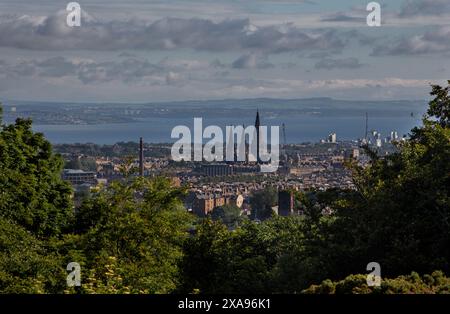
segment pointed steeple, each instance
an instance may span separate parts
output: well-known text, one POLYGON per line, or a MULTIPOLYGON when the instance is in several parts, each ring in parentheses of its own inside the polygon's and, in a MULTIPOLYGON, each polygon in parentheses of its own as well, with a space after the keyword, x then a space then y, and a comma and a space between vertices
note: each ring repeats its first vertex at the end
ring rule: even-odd
POLYGON ((260 123, 259 110, 257 109, 255 124, 255 128, 257 128, 257 131, 260 125, 260 123))
POLYGON ((257 108, 256 121, 255 119, 256 137, 256 141, 257 145, 256 150, 257 148, 257 154, 256 159, 258 164, 260 161, 260 157, 259 153, 260 141, 259 135, 260 121, 259 111, 257 108))

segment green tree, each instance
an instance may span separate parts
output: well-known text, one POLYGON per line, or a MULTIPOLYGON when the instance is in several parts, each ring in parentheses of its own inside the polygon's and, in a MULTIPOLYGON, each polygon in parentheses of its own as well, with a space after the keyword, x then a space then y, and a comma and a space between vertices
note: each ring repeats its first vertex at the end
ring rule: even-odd
POLYGON ((54 293, 61 292, 65 284, 66 272, 61 258, 49 244, 45 241, 37 239, 34 235, 21 226, 7 219, 0 217, 0 293, 54 293))
MULTIPOLYGON (((175 289, 178 284, 178 263, 182 256, 182 244, 187 239, 193 218, 182 206, 180 197, 185 191, 171 186, 170 180, 162 178, 149 179, 137 178, 127 182, 114 182, 108 187, 95 194, 81 206, 76 215, 75 231, 80 235, 80 240, 76 247, 82 251, 86 262, 85 267, 96 274, 96 278, 107 285, 108 279, 104 271, 104 266, 111 257, 116 259, 117 273, 123 280, 123 285, 129 287, 130 292, 137 293, 144 291, 150 293, 168 293, 175 289)), ((66 250, 74 250, 69 245, 66 250)))
POLYGON ((59 234, 69 224, 72 214, 71 187, 60 178, 63 162, 60 156, 55 155, 50 144, 41 133, 34 133, 31 128, 31 120, 17 119, 14 124, 0 126, 0 185, 0 216, 14 222, 39 236, 50 236, 59 234))
POLYGON ((277 204, 277 192, 275 188, 271 187, 268 187, 262 190, 252 192, 250 199, 250 203, 252 208, 252 212, 251 215, 252 219, 257 219, 262 220, 270 218, 273 214, 272 207, 277 204))
MULTIPOLYGON (((124 281, 120 274, 124 270, 121 270, 117 264, 117 258, 113 257, 108 257, 108 263, 99 269, 103 269, 103 273, 99 277, 95 270, 91 270, 89 274, 81 286, 80 292, 84 294, 130 294, 132 291, 136 293, 148 293, 148 290, 133 291, 131 287, 124 285, 123 281, 124 281)), ((78 293, 76 288, 72 287, 65 290, 64 292, 68 294, 72 293, 78 293)))
MULTIPOLYGON (((309 274, 308 269, 304 269, 299 273, 289 273, 282 263, 293 257, 293 252, 301 252, 304 238, 303 232, 304 222, 301 217, 274 217, 259 224, 248 220, 243 222, 237 229, 231 231, 219 221, 205 220, 199 225, 194 236, 187 240, 184 247, 184 255, 181 266, 183 278, 179 291, 189 293, 195 291, 207 294, 227 293, 236 294, 275 293, 295 291, 293 285, 299 292, 310 284, 309 280, 307 285, 304 280, 309 274), (293 284, 298 280, 303 280, 302 288, 298 289, 299 284, 293 284)), ((296 261, 301 261, 304 255, 297 255, 296 261)))
POLYGON ((436 97, 429 103, 429 108, 427 112, 428 115, 437 119, 441 127, 446 128, 450 128, 450 98, 449 94, 450 88, 450 79, 448 82, 448 86, 444 87, 437 85, 432 85, 432 90, 431 95, 436 97))
POLYGON ((243 218, 241 215, 241 209, 235 205, 225 205, 223 206, 217 207, 212 211, 211 216, 212 219, 222 221, 228 228, 232 228, 233 229, 237 227, 239 223, 243 218))
POLYGON ((424 117, 423 126, 412 129, 409 140, 398 144, 398 152, 382 158, 367 149, 372 162, 366 167, 360 167, 353 163, 352 168, 356 191, 342 191, 327 201, 336 213, 333 217, 334 223, 323 226, 323 246, 328 249, 322 251, 331 262, 324 272, 334 279, 341 278, 350 273, 358 273, 369 261, 375 261, 381 264, 386 275, 394 276, 415 271, 424 273, 439 269, 450 272, 450 222, 449 190, 450 182, 450 131, 448 123, 449 89, 433 86, 434 99, 430 101, 429 117, 424 117))
POLYGON ((228 244, 230 235, 225 225, 220 222, 214 222, 208 218, 202 221, 196 230, 195 236, 186 241, 183 248, 184 255, 180 263, 180 269, 182 270, 181 279, 181 286, 178 288, 179 292, 190 293, 197 291, 201 293, 216 293, 225 288, 224 287, 226 279, 222 270, 224 265, 231 256, 223 253, 232 248, 228 244))

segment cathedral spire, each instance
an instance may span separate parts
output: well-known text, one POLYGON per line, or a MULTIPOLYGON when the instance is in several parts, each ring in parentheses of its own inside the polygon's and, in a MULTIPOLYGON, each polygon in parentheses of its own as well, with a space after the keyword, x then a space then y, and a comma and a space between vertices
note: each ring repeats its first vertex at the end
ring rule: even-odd
POLYGON ((260 161, 260 152, 259 154, 260 139, 259 134, 260 136, 260 129, 259 131, 260 125, 260 121, 259 110, 257 109, 255 124, 256 134, 256 141, 257 145, 256 149, 257 149, 256 155, 257 153, 256 160, 258 164, 260 161))

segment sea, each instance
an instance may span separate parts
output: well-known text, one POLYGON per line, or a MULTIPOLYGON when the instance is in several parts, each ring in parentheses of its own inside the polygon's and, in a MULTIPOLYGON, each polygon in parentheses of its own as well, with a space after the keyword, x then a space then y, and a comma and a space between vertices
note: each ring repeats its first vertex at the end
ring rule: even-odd
MULTIPOLYGON (((189 127, 193 136, 193 119, 183 118, 160 118, 149 118, 129 123, 94 124, 84 125, 33 125, 33 130, 43 133, 53 144, 70 143, 80 143, 113 144, 119 142, 137 142, 141 136, 148 143, 170 143, 179 139, 171 137, 172 129, 177 126, 184 125, 189 127)), ((366 123, 364 116, 334 117, 312 116, 277 116, 276 118, 262 117, 261 125, 272 126, 280 126, 280 136, 283 136, 281 125, 285 124, 286 143, 294 143, 317 142, 328 137, 329 133, 337 133, 337 140, 354 140, 364 137, 365 133, 366 123)), ((400 137, 409 133, 412 128, 422 124, 421 117, 405 115, 392 117, 373 117, 369 119, 368 128, 369 132, 374 131, 381 133, 382 137, 388 137, 391 131, 396 131, 400 137)), ((231 125, 242 125, 246 126, 254 124, 254 117, 233 116, 203 118, 203 129, 211 124, 221 127, 225 135, 225 127, 231 125)))

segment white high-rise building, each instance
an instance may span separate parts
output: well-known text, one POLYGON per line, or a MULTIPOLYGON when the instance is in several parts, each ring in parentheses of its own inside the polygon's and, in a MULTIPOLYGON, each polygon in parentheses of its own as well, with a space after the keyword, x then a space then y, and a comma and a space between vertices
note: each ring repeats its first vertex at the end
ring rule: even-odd
POLYGON ((392 141, 396 141, 398 139, 398 135, 397 131, 391 131, 390 136, 390 140, 392 141))
POLYGON ((382 136, 380 132, 376 132, 375 141, 375 143, 377 147, 381 147, 382 145, 382 136))
POLYGON ((337 137, 336 133, 332 133, 329 135, 329 139, 328 139, 330 143, 336 143, 337 141, 337 137))

